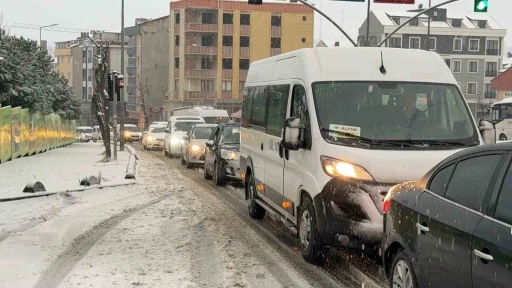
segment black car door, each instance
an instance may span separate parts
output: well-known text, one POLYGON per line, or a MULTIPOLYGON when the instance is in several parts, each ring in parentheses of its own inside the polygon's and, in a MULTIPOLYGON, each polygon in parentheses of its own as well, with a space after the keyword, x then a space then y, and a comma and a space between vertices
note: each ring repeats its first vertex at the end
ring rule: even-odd
POLYGON ((488 213, 478 225, 474 233, 473 239, 472 262, 472 271, 473 287, 491 287, 495 288, 506 287, 512 287, 512 166, 506 165, 502 174, 504 176, 497 186, 491 198, 488 213))
POLYGON ((482 211, 483 201, 496 168, 501 158, 501 154, 479 154, 461 159, 456 163, 446 166, 434 175, 427 189, 419 198, 415 207, 416 227, 414 251, 418 265, 417 277, 420 287, 471 287, 471 242, 473 233, 478 224, 483 217, 482 211))
POLYGON ((212 166, 214 162, 215 154, 215 143, 217 140, 219 133, 220 127, 217 127, 213 132, 210 137, 208 141, 212 140, 214 144, 212 147, 208 147, 208 145, 206 145, 205 150, 205 165, 204 169, 208 169, 206 171, 209 173, 214 170, 212 166))

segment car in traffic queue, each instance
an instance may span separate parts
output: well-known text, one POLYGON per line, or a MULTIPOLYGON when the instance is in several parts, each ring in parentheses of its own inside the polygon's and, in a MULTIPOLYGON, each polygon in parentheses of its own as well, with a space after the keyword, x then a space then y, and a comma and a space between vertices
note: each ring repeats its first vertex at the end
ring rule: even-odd
POLYGON ((164 145, 165 131, 166 126, 165 125, 161 125, 159 126, 149 126, 148 130, 143 133, 142 141, 143 149, 145 150, 149 150, 157 148, 158 150, 163 149, 164 145))
POLYGON ((124 127, 124 138, 125 142, 141 142, 142 140, 142 132, 140 128, 137 125, 133 124, 125 124, 124 127))
POLYGON ((181 163, 190 169, 193 165, 200 165, 204 164, 205 150, 205 143, 210 137, 218 124, 194 124, 191 128, 183 138, 182 150, 181 153, 181 163))
POLYGON ((77 140, 80 142, 88 142, 92 140, 93 127, 87 126, 78 126, 80 127, 76 127, 77 136, 77 140))
POLYGON ((239 160, 240 154, 240 125, 235 123, 221 123, 213 132, 208 140, 206 141, 204 166, 203 171, 205 179, 214 179, 216 185, 221 186, 225 185, 226 182, 241 182, 240 164, 239 160))
POLYGON ((165 131, 164 150, 164 155, 171 158, 181 156, 183 138, 193 125, 203 123, 205 123, 204 119, 200 117, 190 116, 171 116, 168 121, 165 131))
POLYGON ((396 184, 419 179, 440 161, 462 149, 485 144, 478 130, 493 131, 492 123, 485 121, 476 122, 454 76, 441 57, 435 52, 412 49, 400 49, 384 47, 341 47, 331 48, 317 47, 301 49, 252 62, 246 78, 242 110, 240 164, 245 186, 245 197, 248 203, 250 217, 261 220, 267 212, 284 222, 293 234, 297 234, 302 255, 308 263, 322 264, 331 247, 341 246, 360 250, 378 256, 383 234, 383 219, 382 204, 388 190, 396 184))
POLYGON ((399 184, 390 189, 383 204, 384 218, 384 236, 382 244, 384 270, 389 280, 390 287, 409 287, 413 288, 434 287, 511 287, 512 275, 512 143, 508 142, 465 149, 443 160, 418 181, 399 184))

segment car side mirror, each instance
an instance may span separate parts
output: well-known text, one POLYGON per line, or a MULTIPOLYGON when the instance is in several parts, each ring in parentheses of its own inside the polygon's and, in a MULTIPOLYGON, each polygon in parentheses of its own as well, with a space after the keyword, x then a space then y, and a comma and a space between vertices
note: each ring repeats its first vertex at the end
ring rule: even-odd
POLYGON ((215 146, 214 145, 214 141, 213 140, 209 140, 205 142, 206 146, 211 147, 215 146))
POLYGON ((182 137, 183 140, 188 141, 189 140, 189 136, 187 135, 186 135, 182 137))
POLYGON ((486 120, 481 119, 479 122, 479 130, 482 136, 485 145, 486 144, 492 144, 496 143, 496 136, 495 127, 494 123, 491 122, 486 120))
POLYGON ((167 128, 165 128, 164 132, 166 133, 170 133, 170 130, 167 128))
POLYGON ((284 123, 284 127, 283 136, 281 143, 282 147, 286 149, 295 151, 299 149, 304 146, 300 138, 301 129, 304 129, 304 125, 300 123, 300 118, 292 117, 286 119, 284 123))

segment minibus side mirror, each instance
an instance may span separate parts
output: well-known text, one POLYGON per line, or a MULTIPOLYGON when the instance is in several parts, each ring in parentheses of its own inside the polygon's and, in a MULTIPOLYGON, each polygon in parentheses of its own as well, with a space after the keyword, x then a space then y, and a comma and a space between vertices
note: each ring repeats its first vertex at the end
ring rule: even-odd
POLYGON ((492 144, 496 143, 496 135, 494 123, 483 119, 479 121, 479 129, 483 139, 485 145, 486 144, 492 144))
POLYGON ((295 151, 299 149, 304 146, 300 138, 301 129, 304 129, 304 125, 300 123, 300 118, 291 117, 285 120, 284 125, 283 138, 281 142, 282 147, 286 149, 295 151))

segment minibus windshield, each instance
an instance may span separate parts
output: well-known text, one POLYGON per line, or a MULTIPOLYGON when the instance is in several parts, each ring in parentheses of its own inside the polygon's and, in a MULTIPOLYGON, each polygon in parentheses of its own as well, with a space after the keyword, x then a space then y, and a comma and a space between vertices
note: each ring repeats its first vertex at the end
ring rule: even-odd
POLYGON ((421 147, 442 146, 472 146, 480 144, 479 138, 470 114, 461 94, 455 85, 424 83, 400 82, 343 82, 317 82, 312 85, 316 112, 322 135, 327 141, 341 145, 353 145, 354 139, 360 138, 365 139, 364 143, 369 144, 381 145, 392 143, 421 147), (366 140, 374 140, 372 143, 366 140))

